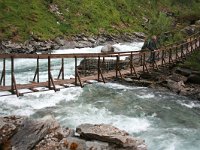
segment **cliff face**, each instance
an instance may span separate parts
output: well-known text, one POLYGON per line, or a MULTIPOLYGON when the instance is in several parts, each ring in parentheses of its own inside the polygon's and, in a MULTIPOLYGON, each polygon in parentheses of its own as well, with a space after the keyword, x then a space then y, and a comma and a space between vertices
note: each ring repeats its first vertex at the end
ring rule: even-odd
MULTIPOLYGON (((4 40, 21 41, 21 42, 29 39, 33 37, 44 40, 49 39, 54 39, 59 36, 63 36, 66 38, 70 38, 71 36, 83 33, 87 35, 96 35, 104 33, 108 34, 117 34, 136 31, 145 32, 150 32, 148 23, 160 26, 159 24, 156 24, 155 20, 160 17, 159 12, 161 12, 167 16, 164 17, 170 17, 172 22, 178 18, 182 23, 187 18, 187 23, 191 23, 199 19, 200 13, 198 10, 200 3, 198 0, 188 1, 190 0, 165 0, 161 1, 155 0, 115 0, 84 0, 80 1, 76 0, 72 1, 68 0, 33 0, 35 1, 27 0, 0 0, 0 17, 1 21, 0 28, 0 41, 4 40)), ((165 26, 170 26, 167 22, 165 26)))

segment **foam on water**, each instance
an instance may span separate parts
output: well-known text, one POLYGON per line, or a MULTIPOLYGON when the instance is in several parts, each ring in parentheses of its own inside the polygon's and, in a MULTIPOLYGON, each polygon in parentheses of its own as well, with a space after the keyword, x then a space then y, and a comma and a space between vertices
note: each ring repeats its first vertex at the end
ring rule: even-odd
POLYGON ((189 101, 177 100, 176 102, 183 106, 184 106, 188 108, 192 108, 190 109, 195 108, 200 108, 200 106, 199 101, 189 101))
POLYGON ((72 87, 68 89, 61 89, 60 91, 56 92, 52 91, 54 90, 49 91, 45 91, 34 93, 25 94, 23 97, 19 97, 19 98, 14 95, 10 96, 2 97, 1 96, 0 101, 4 106, 5 108, 7 105, 7 113, 11 112, 16 115, 30 116, 38 110, 56 106, 59 102, 64 101, 72 101, 76 100, 79 95, 81 94, 82 90, 80 87, 72 87), (15 109, 12 108, 14 107, 15 109))
POLYGON ((99 85, 107 87, 114 89, 121 89, 125 90, 136 89, 146 89, 146 87, 140 87, 132 86, 124 85, 117 83, 109 83, 103 84, 105 83, 99 83, 99 85))
MULTIPOLYGON (((81 124, 85 123, 100 124, 104 123, 113 125, 119 128, 127 131, 130 133, 135 133, 145 131, 150 127, 150 122, 145 118, 141 118, 129 117, 122 115, 116 115, 104 108, 99 109, 90 104, 81 104, 75 107, 67 107, 67 109, 65 109, 65 114, 62 118, 59 116, 56 118, 59 120, 64 124, 67 123, 68 126, 70 124, 71 127, 74 128, 81 124)), ((57 113, 64 113, 63 110, 57 110, 56 114, 57 113)))

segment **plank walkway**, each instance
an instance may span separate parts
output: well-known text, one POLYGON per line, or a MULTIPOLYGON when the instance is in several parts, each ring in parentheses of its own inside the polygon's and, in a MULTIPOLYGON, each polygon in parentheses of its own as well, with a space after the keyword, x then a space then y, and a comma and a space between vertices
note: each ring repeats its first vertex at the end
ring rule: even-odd
MULTIPOLYGON (((0 59, 4 59, 1 78, 0 83, 0 91, 11 91, 12 94, 16 94, 18 96, 22 95, 25 93, 34 92, 38 92, 37 87, 46 87, 46 90, 55 90, 55 91, 59 90, 58 85, 65 88, 71 85, 76 85, 83 86, 87 82, 91 80, 95 80, 103 82, 112 78, 122 78, 127 75, 138 76, 142 72, 150 72, 156 69, 159 69, 160 66, 165 67, 169 67, 167 66, 173 64, 178 61, 182 61, 188 56, 195 51, 199 50, 200 44, 200 33, 196 34, 191 36, 191 37, 180 44, 175 43, 175 44, 163 48, 154 52, 156 56, 160 60, 156 60, 152 63, 147 63, 147 59, 149 58, 150 52, 137 52, 133 51, 127 52, 110 53, 104 54, 100 53, 86 54, 38 54, 40 55, 34 54, 1 54, 0 59), (39 60, 40 59, 48 59, 48 78, 46 82, 39 82, 39 61, 37 61, 37 66, 34 78, 34 81, 37 77, 37 82, 31 82, 28 84, 17 84, 14 73, 14 58, 30 58, 39 60), (79 75, 77 63, 77 58, 97 58, 98 60, 97 73, 92 75, 82 77, 79 75), (64 79, 64 58, 74 58, 75 62, 75 79, 64 79), (115 70, 108 71, 103 73, 101 70, 101 66, 100 59, 104 59, 106 57, 115 57, 116 65, 115 70), (62 62, 60 71, 59 76, 61 75, 63 79, 53 79, 51 72, 51 59, 56 59, 62 59, 62 62), (5 59, 11 59, 11 85, 7 86, 5 84, 6 71, 5 59), (129 67, 124 70, 120 68, 119 61, 120 63, 120 57, 123 57, 126 56, 130 58, 129 64, 128 62, 129 67), (134 56, 138 58, 140 64, 139 65, 133 60, 134 56), (20 89, 29 89, 29 92, 19 92, 20 89)), ((0 95, 0 96, 10 95, 6 94, 4 95, 0 95)))

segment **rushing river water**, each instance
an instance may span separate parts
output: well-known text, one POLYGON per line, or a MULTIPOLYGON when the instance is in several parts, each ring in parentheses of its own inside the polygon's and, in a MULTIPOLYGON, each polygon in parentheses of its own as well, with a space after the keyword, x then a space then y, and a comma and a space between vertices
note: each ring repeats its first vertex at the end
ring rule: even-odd
MULTIPOLYGON (((128 86, 115 83, 93 83, 82 88, 78 87, 73 87, 61 90, 55 93, 54 91, 49 91, 26 94, 23 96, 18 98, 14 95, 4 97, 0 97, 0 115, 22 115, 29 116, 33 118, 39 118, 48 115, 52 115, 63 125, 73 128, 82 123, 104 123, 111 124, 121 129, 123 129, 134 135, 145 139, 148 149, 153 150, 200 150, 200 102, 183 97, 170 93, 158 91, 144 87, 128 86)), ((33 76, 36 62, 28 60, 16 60, 15 70, 17 79, 17 82, 21 82, 25 83, 32 79, 26 76, 33 76)), ((64 60, 68 64, 65 69, 67 73, 65 77, 73 77, 74 63, 72 60, 64 60)), ((131 47, 136 49, 141 47, 142 43, 132 43, 132 45, 116 45, 122 50, 130 49, 131 47)), ((45 81, 46 77, 46 61, 41 61, 40 66, 41 76, 45 81)), ((56 77, 60 66, 60 61, 56 60, 53 63, 53 72, 56 77)), ((90 49, 82 49, 76 51, 95 52, 100 52, 101 47, 90 49)), ((69 53, 69 49, 63 52, 69 53)), ((9 84, 9 78, 5 81, 9 84)), ((58 51, 55 53, 62 53, 58 51)), ((7 71, 9 73, 9 67, 7 71)), ((0 94, 4 94, 1 91, 0 94)))

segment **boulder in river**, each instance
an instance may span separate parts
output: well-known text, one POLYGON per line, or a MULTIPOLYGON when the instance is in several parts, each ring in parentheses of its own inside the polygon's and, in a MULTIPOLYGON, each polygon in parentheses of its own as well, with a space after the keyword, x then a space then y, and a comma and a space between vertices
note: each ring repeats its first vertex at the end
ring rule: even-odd
POLYGON ((115 144, 122 148, 127 148, 130 150, 138 150, 138 149, 142 150, 146 150, 146 145, 145 145, 143 140, 136 138, 131 136, 126 132, 110 125, 104 124, 95 125, 89 124, 82 124, 76 128, 76 132, 79 133, 81 138, 88 140, 96 140, 104 142, 109 142, 107 143, 115 144))
POLYGON ((103 47, 102 46, 101 52, 103 53, 107 53, 114 52, 114 47, 112 45, 108 44, 106 45, 103 47))

